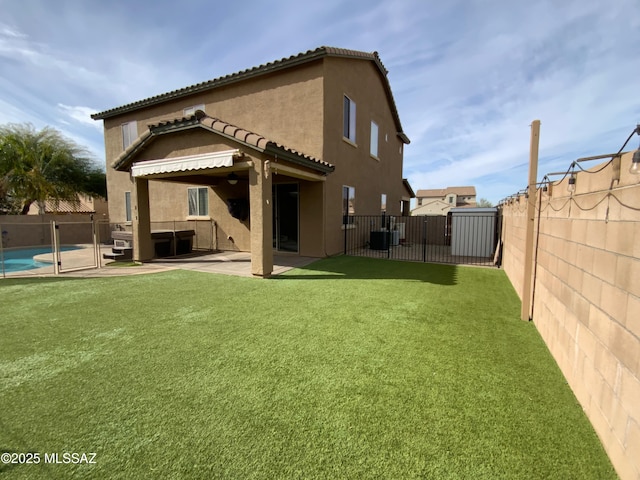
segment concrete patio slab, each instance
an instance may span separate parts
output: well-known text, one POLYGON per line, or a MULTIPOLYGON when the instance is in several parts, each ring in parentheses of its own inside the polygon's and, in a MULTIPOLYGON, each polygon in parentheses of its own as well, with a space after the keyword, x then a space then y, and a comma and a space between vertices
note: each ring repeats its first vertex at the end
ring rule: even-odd
MULTIPOLYGON (((61 277, 105 277, 156 273, 171 270, 180 269, 237 276, 252 277, 251 270, 251 256, 249 252, 237 252, 229 251, 199 254, 195 254, 173 258, 164 258, 133 266, 108 266, 114 261, 101 259, 101 268, 86 268, 96 264, 92 248, 62 252, 62 264, 61 277)), ((311 257, 305 257, 294 255, 276 255, 274 257, 274 266, 272 275, 277 275, 292 269, 310 264, 319 259, 311 257)), ((50 276, 54 275, 51 254, 40 256, 39 260, 49 262, 46 267, 6 274, 7 278, 17 278, 50 276)), ((100 254, 110 251, 109 247, 100 254)))

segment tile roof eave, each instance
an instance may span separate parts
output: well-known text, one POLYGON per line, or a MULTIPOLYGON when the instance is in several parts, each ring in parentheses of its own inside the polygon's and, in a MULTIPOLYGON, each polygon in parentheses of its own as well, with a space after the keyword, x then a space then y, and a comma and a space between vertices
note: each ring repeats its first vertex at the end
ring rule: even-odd
POLYGON ((410 194, 410 198, 416 198, 416 195, 407 178, 403 178, 403 183, 406 188, 410 194))
POLYGON ((286 69, 322 58, 326 56, 363 59, 373 61, 381 74, 385 90, 392 108, 392 113, 398 129, 397 136, 406 144, 411 143, 408 137, 403 131, 396 105, 387 76, 388 72, 382 63, 377 52, 371 53, 323 46, 319 48, 234 73, 154 96, 90 115, 93 120, 105 119, 142 108, 158 104, 166 101, 183 97, 207 90, 220 87, 254 77, 259 76, 286 69))
POLYGON ((215 118, 207 116, 204 112, 199 111, 191 117, 150 125, 148 130, 143 134, 123 152, 118 156, 112 164, 113 168, 120 171, 128 171, 136 154, 147 146, 155 137, 166 134, 173 133, 194 128, 201 128, 226 138, 254 150, 276 156, 287 161, 315 170, 325 175, 334 171, 336 166, 271 141, 259 135, 232 125, 215 118))

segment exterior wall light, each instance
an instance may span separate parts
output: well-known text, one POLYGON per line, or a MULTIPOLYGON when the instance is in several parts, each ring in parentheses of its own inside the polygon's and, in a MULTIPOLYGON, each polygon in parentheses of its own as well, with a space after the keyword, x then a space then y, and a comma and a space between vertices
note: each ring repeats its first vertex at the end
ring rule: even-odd
POLYGON ((568 185, 567 189, 570 193, 574 193, 576 189, 576 177, 574 173, 572 173, 568 181, 568 185))
POLYGON ((238 176, 234 173, 232 171, 232 173, 228 175, 227 180, 230 185, 236 185, 238 182, 238 176))
POLYGON ((542 186, 542 191, 545 196, 550 196, 552 193, 552 186, 551 181, 547 175, 545 175, 542 181, 543 187, 542 186))
POLYGON ((640 175, 640 149, 639 149, 637 150, 636 150, 633 156, 631 166, 629 170, 630 173, 634 175, 640 175))

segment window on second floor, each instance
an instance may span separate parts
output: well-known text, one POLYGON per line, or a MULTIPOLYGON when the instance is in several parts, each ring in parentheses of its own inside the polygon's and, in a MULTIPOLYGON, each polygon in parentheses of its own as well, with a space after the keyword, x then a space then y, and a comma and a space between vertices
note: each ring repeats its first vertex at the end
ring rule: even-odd
POLYGON ((188 216, 208 216, 208 187, 199 187, 197 188, 188 188, 188 216))
POLYGON ((387 195, 385 194, 381 194, 381 211, 382 213, 386 213, 387 209, 387 195))
POLYGON ((138 135, 137 132, 137 124, 134 120, 133 122, 124 123, 121 127, 122 131, 123 145, 123 149, 125 149, 130 145, 136 140, 138 135))
POLYGON ((370 149, 370 154, 378 159, 378 131, 379 131, 377 123, 371 120, 371 126, 370 149))
POLYGON ((184 109, 183 111, 183 115, 184 117, 188 117, 192 115, 194 115, 197 110, 205 111, 205 105, 203 104, 198 104, 184 109))
POLYGON ((356 142, 356 104, 350 98, 345 95, 343 102, 343 136, 347 139, 354 143, 356 142))

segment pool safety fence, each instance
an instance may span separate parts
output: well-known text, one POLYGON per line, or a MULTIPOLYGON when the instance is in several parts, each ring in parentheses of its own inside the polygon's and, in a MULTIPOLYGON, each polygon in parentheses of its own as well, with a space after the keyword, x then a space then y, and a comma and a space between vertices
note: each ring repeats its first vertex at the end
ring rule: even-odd
POLYGON ((79 270, 97 268, 101 267, 100 248, 100 221, 78 221, 66 222, 62 221, 36 222, 21 222, 8 222, 0 224, 0 269, 3 278, 10 277, 50 275, 79 270))

